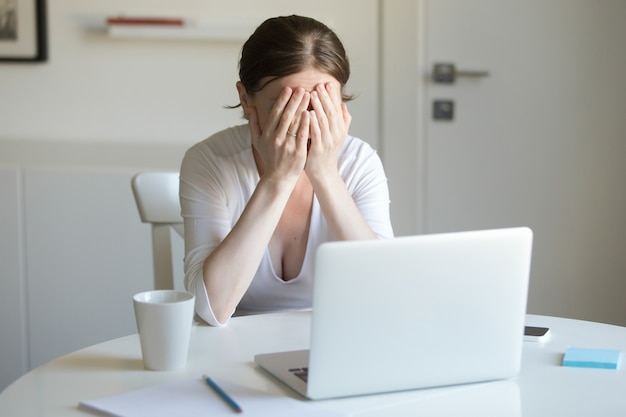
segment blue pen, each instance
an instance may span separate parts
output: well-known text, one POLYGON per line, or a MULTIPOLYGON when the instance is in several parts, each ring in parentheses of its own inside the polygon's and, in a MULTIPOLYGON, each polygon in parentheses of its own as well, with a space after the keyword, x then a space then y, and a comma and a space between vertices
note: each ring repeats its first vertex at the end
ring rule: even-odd
POLYGON ((243 411, 239 405, 222 389, 207 375, 202 375, 206 383, 214 390, 216 394, 224 400, 234 411, 238 413, 242 413, 243 411))

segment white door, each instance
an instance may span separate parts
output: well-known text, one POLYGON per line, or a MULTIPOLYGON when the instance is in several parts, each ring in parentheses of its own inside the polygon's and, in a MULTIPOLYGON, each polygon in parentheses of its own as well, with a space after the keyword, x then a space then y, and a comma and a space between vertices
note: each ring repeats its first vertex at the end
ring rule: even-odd
POLYGON ((621 0, 472 0, 425 0, 416 2, 418 72, 416 93, 418 97, 417 153, 418 200, 416 204, 418 232, 437 232, 524 225, 530 226, 536 232, 528 312, 582 318, 626 325, 626 185, 626 11, 626 2, 621 0), (453 63, 458 70, 488 71, 487 77, 458 77, 453 84, 436 84, 431 77, 435 63, 453 63), (453 120, 434 120, 432 105, 437 100, 452 101, 454 106, 453 120))

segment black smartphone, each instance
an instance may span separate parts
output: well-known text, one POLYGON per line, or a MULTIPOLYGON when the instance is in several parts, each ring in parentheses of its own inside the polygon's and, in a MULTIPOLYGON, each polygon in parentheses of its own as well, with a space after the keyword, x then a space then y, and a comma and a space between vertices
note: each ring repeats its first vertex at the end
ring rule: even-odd
POLYGON ((549 328, 545 327, 525 326, 524 333, 524 341, 539 341, 544 340, 548 337, 550 330, 549 328))

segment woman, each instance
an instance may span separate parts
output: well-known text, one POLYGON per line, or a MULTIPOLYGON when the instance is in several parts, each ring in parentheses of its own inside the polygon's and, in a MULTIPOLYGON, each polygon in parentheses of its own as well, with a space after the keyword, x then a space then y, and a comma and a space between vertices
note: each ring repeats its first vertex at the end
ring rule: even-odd
POLYGON ((181 165, 180 196, 185 228, 185 287, 196 296, 196 313, 210 325, 224 325, 234 313, 249 314, 275 310, 311 307, 313 260, 316 248, 325 241, 392 237, 387 182, 379 156, 364 142, 347 134, 351 118, 344 101, 351 99, 342 93, 349 76, 349 64, 342 44, 330 29, 316 20, 298 16, 270 18, 260 25, 243 46, 239 66, 240 80, 236 85, 244 115, 249 123, 221 131, 188 150, 181 165))

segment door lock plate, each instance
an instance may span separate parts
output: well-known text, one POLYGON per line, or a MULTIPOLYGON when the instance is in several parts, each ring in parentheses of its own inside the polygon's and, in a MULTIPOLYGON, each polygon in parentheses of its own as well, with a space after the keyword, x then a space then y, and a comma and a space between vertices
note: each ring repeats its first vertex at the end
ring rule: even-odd
POLYGON ((433 119, 436 120, 449 121, 453 120, 454 116, 454 101, 450 100, 433 100, 433 119))

